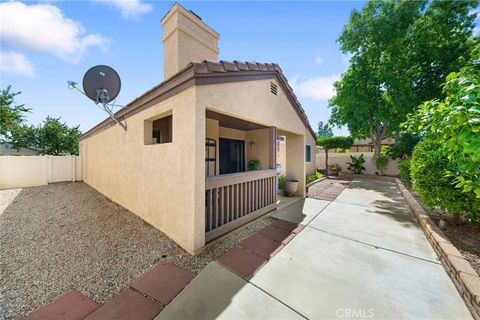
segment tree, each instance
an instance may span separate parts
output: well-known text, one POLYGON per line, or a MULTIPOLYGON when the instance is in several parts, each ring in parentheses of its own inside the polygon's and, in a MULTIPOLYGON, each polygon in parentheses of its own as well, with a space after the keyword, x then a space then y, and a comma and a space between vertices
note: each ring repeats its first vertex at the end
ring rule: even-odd
POLYGON ((330 122, 339 126, 346 125, 354 138, 370 137, 375 147, 375 156, 380 154, 382 140, 395 132, 411 111, 427 97, 431 99, 442 95, 440 85, 451 66, 461 65, 471 54, 475 41, 472 37, 474 13, 469 13, 478 5, 478 1, 464 1, 452 3, 446 3, 442 1, 432 1, 426 10, 426 1, 386 1, 374 0, 368 2, 361 11, 353 11, 348 22, 339 38, 342 51, 352 56, 350 68, 342 75, 342 79, 335 84, 336 94, 329 102, 332 112, 330 122))
POLYGON ((11 92, 11 86, 6 87, 8 88, 0 90, 0 142, 11 142, 12 136, 12 131, 18 130, 23 124, 25 120, 25 113, 31 112, 29 108, 26 108, 24 104, 16 104, 15 97, 22 92, 11 92))
POLYGON ((395 143, 391 148, 388 153, 388 154, 393 160, 398 159, 405 159, 411 157, 413 152, 414 147, 421 141, 422 135, 418 133, 408 131, 404 131, 397 137, 395 143))
POLYGON ((34 145, 39 149, 42 154, 55 155, 69 154, 78 155, 79 151, 78 143, 81 132, 78 125, 70 128, 66 123, 62 123, 59 118, 54 118, 47 116, 46 120, 44 120, 43 125, 40 125, 32 130, 29 134, 33 134, 34 145))
POLYGON ((316 141, 316 144, 321 147, 325 150, 325 174, 328 178, 328 152, 330 149, 337 148, 349 148, 353 145, 353 141, 354 142, 352 137, 337 136, 333 136, 331 137, 318 137, 316 141))
POLYGON ((317 135, 319 137, 329 137, 333 136, 332 128, 330 127, 328 123, 326 123, 324 124, 321 120, 318 124, 318 128, 317 135))

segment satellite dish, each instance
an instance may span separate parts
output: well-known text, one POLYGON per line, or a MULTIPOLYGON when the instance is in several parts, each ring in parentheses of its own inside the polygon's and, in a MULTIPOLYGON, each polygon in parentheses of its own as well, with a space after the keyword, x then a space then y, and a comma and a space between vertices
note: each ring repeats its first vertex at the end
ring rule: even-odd
POLYGON ((118 95, 120 91, 121 87, 121 81, 119 76, 117 72, 112 68, 108 66, 104 65, 98 65, 89 69, 85 74, 83 78, 83 88, 85 93, 89 98, 97 103, 102 102, 102 103, 107 102, 106 103, 110 102, 115 99, 118 95))
POLYGON ((108 113, 111 118, 125 130, 127 130, 127 126, 126 123, 117 117, 113 111, 113 107, 119 106, 109 102, 114 100, 119 94, 121 87, 121 81, 117 72, 111 67, 104 65, 98 65, 89 69, 85 74, 83 78, 83 91, 77 87, 77 83, 72 81, 67 81, 69 89, 75 89, 84 94, 103 110, 108 113))

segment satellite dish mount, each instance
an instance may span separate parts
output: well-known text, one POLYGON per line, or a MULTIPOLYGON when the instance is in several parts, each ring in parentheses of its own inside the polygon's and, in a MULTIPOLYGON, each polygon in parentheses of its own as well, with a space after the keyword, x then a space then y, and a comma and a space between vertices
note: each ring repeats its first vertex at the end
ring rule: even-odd
POLYGON ((104 65, 98 65, 89 69, 85 74, 83 80, 83 91, 78 87, 76 82, 71 81, 67 81, 69 89, 74 89, 82 93, 90 99, 101 109, 109 114, 110 117, 126 131, 127 130, 127 126, 124 120, 116 116, 113 109, 115 107, 122 107, 111 102, 119 95, 121 85, 121 81, 117 72, 111 67, 104 65))

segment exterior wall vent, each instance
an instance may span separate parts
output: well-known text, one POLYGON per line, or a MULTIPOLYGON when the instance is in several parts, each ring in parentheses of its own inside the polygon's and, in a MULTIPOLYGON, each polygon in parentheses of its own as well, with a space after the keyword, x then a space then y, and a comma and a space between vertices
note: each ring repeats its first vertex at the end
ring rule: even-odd
POLYGON ((272 82, 270 84, 271 93, 274 93, 272 94, 277 95, 278 89, 276 84, 272 82))

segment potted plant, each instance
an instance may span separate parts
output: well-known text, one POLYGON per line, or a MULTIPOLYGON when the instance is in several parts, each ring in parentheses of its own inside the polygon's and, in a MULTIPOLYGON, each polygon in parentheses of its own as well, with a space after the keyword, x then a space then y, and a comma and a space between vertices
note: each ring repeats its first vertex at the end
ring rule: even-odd
POLYGON ((284 191, 285 195, 289 196, 293 196, 296 194, 298 187, 299 181, 294 179, 287 179, 289 180, 285 180, 285 189, 284 191))
POLYGON ((253 159, 248 162, 248 170, 252 171, 253 170, 259 170, 261 169, 261 165, 259 160, 257 159, 253 159))
POLYGON ((338 164, 333 164, 329 166, 329 171, 330 175, 334 176, 338 176, 338 174, 342 171, 342 167, 338 164))

